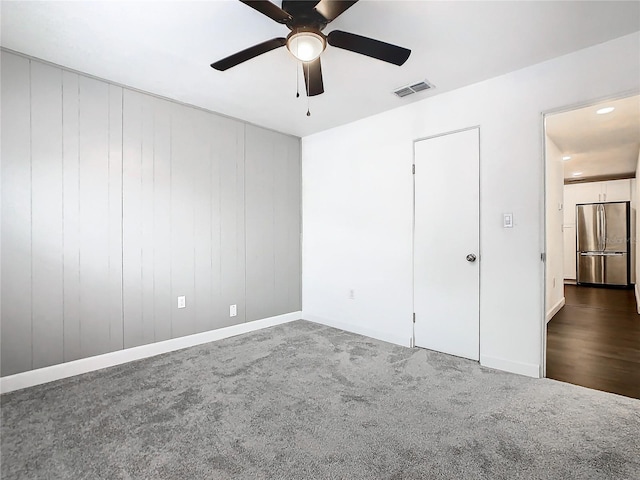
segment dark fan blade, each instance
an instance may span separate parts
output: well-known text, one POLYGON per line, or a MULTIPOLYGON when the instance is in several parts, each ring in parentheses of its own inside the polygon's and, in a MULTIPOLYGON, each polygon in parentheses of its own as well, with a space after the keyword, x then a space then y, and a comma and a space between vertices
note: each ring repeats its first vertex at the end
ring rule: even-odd
POLYGON ((220 71, 224 71, 239 64, 265 53, 282 46, 286 45, 286 38, 279 37, 281 38, 275 38, 253 46, 211 64, 211 67, 220 71))
POLYGON ((243 3, 253 8, 259 12, 269 17, 279 23, 284 24, 292 19, 291 15, 286 12, 271 2, 267 0, 239 0, 243 3))
POLYGON ((315 96, 324 93, 320 56, 317 59, 311 62, 305 63, 302 64, 305 78, 305 87, 307 92, 307 96, 315 96))
POLYGON ((319 13, 326 19, 330 22, 336 18, 358 1, 358 0, 349 1, 329 0, 322 0, 316 5, 315 10, 319 13))
POLYGON ((332 46, 348 50, 400 66, 407 60, 411 52, 411 50, 362 36, 338 30, 333 30, 327 37, 328 43, 332 46))

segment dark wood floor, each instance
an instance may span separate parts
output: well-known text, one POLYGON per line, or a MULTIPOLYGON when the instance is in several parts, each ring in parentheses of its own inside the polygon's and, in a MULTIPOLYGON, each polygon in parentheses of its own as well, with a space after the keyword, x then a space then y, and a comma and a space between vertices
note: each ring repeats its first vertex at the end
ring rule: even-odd
POLYGON ((574 384, 640 399, 640 316, 637 312, 635 298, 633 290, 624 290, 566 285, 565 290, 566 305, 552 318, 547 327, 547 377, 574 384))

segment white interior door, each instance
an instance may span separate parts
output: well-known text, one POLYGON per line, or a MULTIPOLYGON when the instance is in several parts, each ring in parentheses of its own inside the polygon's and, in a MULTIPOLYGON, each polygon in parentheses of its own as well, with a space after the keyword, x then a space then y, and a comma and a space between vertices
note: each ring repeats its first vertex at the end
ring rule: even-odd
POLYGON ((474 128, 415 142, 415 216, 414 239, 414 283, 415 341, 416 346, 422 347, 479 361, 479 128, 474 128))

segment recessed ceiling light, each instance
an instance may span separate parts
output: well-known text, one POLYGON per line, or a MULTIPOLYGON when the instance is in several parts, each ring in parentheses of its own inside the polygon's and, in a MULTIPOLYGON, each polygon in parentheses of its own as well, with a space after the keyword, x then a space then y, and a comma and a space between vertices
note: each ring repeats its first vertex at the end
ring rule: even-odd
POLYGON ((607 114, 612 112, 616 108, 612 107, 605 107, 596 111, 597 114, 607 114))
POLYGON ((579 176, 582 175, 583 172, 575 172, 571 175, 575 176, 579 176))
POLYGON ((567 155, 565 156, 564 157, 563 155, 562 160, 566 161, 571 159, 571 156, 567 155))

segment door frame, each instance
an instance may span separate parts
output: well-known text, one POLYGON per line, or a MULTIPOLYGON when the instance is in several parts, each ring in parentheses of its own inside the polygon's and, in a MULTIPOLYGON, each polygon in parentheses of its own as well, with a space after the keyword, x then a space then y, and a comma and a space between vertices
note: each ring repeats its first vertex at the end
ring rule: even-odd
POLYGON ((412 263, 411 269, 412 275, 411 279, 412 291, 412 310, 413 314, 411 319, 412 335, 410 345, 411 349, 415 347, 415 254, 416 196, 415 168, 416 156, 416 144, 419 142, 453 134, 460 133, 476 129, 478 130, 478 229, 478 252, 477 256, 478 264, 478 313, 479 331, 478 338, 479 364, 482 354, 482 321, 481 317, 482 295, 482 221, 481 200, 482 186, 481 177, 482 155, 482 130, 480 124, 444 132, 414 139, 412 146, 412 241, 411 255, 412 263))
MULTIPOLYGON (((541 225, 541 257, 542 271, 540 276, 541 280, 541 296, 542 304, 541 327, 540 378, 546 378, 547 354, 546 356, 547 344, 547 328, 546 315, 548 306, 546 299, 547 271, 547 262, 546 255, 548 251, 546 226, 547 212, 547 166, 546 143, 546 126, 545 121, 547 116, 571 111, 596 105, 604 102, 617 100, 637 95, 640 95, 640 89, 633 89, 626 91, 604 96, 594 98, 587 100, 545 110, 540 113, 540 117, 539 124, 541 128, 540 133, 542 153, 542 174, 540 191, 542 200, 541 225)), ((636 284, 638 280, 636 271, 636 284)))

